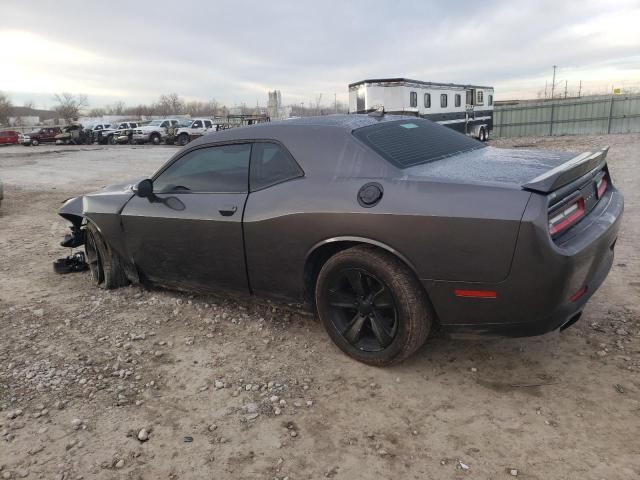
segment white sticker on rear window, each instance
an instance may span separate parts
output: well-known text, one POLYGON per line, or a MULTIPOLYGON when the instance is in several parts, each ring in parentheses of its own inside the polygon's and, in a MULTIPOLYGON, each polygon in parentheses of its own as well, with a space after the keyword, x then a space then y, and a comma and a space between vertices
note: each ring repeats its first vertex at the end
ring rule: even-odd
POLYGON ((407 123, 399 125, 404 128, 410 129, 414 128, 418 128, 418 125, 417 125, 413 123, 407 123))

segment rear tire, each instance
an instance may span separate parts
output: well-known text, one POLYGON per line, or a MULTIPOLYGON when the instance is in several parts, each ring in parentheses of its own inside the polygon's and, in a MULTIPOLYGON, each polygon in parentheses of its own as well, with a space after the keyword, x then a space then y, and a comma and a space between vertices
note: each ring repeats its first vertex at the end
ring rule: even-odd
POLYGON ((110 145, 114 145, 116 144, 116 140, 114 135, 109 135, 107 139, 107 143, 110 145))
POLYGON ((151 135, 150 138, 151 143, 155 145, 159 145, 161 142, 161 138, 159 134, 155 133, 151 135))
POLYGON ((129 283, 119 255, 110 248, 94 224, 88 222, 86 229, 85 256, 90 270, 93 283, 97 286, 104 289, 114 289, 120 287, 125 286, 129 283))
POLYGON ((416 352, 426 341, 435 317, 429 301, 419 282, 405 264, 389 253, 370 246, 357 246, 337 253, 323 265, 316 282, 315 299, 319 317, 332 340, 341 350, 354 359, 370 365, 385 366, 400 362, 416 352))
POLYGON ((479 133, 479 139, 481 142, 485 142, 486 140, 486 133, 484 127, 481 127, 479 133))
POLYGON ((38 146, 39 144, 39 140, 37 139, 32 139, 31 141, 31 145, 34 146, 38 146))

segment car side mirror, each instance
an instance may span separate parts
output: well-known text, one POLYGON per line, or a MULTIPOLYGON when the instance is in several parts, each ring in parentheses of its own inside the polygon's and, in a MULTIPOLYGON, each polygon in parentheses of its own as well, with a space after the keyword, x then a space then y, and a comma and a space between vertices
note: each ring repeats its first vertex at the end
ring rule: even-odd
POLYGON ((135 191, 136 195, 142 198, 147 198, 153 195, 153 181, 150 179, 144 179, 138 183, 135 187, 135 191))

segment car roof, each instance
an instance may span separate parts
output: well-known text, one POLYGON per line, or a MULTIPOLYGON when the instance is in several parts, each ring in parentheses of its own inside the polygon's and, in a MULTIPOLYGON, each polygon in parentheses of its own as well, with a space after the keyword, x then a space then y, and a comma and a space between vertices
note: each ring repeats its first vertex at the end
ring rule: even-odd
POLYGON ((416 120, 414 116, 402 116, 394 115, 372 116, 365 114, 354 114, 350 115, 333 115, 314 117, 308 117, 261 123, 249 126, 245 126, 209 133, 189 143, 189 149, 225 142, 274 140, 282 143, 306 172, 323 175, 356 176, 369 175, 385 177, 392 170, 397 171, 397 168, 360 142, 350 133, 354 130, 379 123, 410 119, 416 120), (350 159, 359 159, 355 163, 350 159), (364 161, 365 157, 371 160, 364 161))
POLYGON ((350 133, 354 130, 383 122, 415 119, 415 116, 395 115, 388 115, 374 116, 367 114, 340 114, 334 115, 295 118, 278 121, 266 122, 224 130, 206 135, 197 140, 198 144, 207 144, 226 141, 228 140, 277 138, 295 132, 300 132, 300 129, 310 131, 322 128, 338 130, 344 133, 350 133))

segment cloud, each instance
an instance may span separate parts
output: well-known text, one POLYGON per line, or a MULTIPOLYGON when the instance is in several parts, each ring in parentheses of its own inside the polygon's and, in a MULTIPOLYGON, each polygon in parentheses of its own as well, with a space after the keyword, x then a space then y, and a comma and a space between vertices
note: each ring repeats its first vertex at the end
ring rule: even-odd
POLYGON ((221 2, 164 1, 115 3, 93 2, 4 0, 0 28, 0 43, 15 46, 3 59, 0 88, 16 97, 50 98, 53 91, 87 92, 93 106, 122 99, 128 104, 153 101, 162 93, 177 92, 186 97, 206 100, 214 98, 229 105, 259 101, 265 104, 267 89, 281 89, 285 103, 313 102, 320 93, 330 102, 335 92, 340 100, 347 100, 347 84, 369 77, 404 76, 426 80, 496 85, 496 97, 535 96, 549 76, 554 63, 567 80, 591 82, 593 87, 618 82, 640 82, 640 73, 635 65, 640 45, 636 27, 640 22, 640 4, 632 1, 604 2, 599 0, 574 2, 452 1, 448 2, 363 0, 314 2, 308 0, 268 2, 244 0, 221 2))

